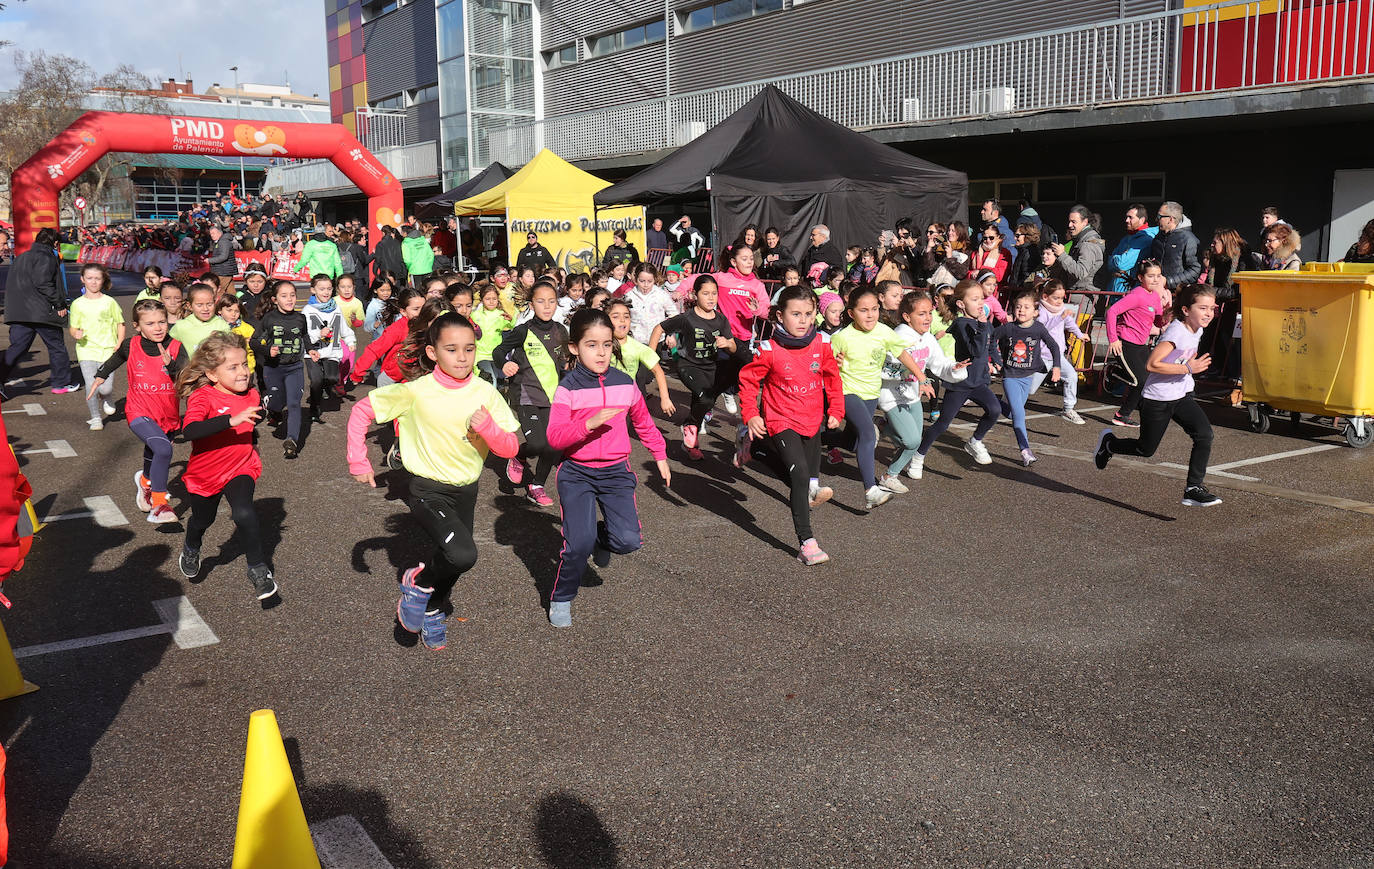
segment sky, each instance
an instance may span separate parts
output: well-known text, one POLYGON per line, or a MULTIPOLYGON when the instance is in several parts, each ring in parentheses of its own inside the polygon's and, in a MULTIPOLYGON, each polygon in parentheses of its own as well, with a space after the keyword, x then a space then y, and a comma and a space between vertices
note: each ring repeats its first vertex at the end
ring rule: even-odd
POLYGON ((190 0, 60 0, 4 0, 5 9, 0 12, 0 39, 13 43, 0 51, 0 91, 12 88, 19 80, 14 65, 15 49, 27 52, 40 50, 79 57, 101 75, 126 62, 154 80, 191 78, 198 93, 215 83, 232 87, 234 76, 229 67, 238 65, 240 83, 289 84, 295 92, 329 99, 324 4, 321 0, 234 0, 230 3, 207 3, 190 0))

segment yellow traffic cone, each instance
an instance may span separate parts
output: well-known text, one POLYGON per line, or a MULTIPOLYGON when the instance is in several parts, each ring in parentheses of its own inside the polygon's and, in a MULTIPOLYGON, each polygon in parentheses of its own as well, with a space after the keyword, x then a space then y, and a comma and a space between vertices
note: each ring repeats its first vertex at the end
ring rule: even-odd
POLYGON ((243 783, 231 869, 319 869, 319 863, 273 710, 254 711, 250 717, 243 783))
POLYGON ((12 698, 36 691, 39 687, 24 679, 13 653, 2 624, 0 624, 0 700, 12 698))

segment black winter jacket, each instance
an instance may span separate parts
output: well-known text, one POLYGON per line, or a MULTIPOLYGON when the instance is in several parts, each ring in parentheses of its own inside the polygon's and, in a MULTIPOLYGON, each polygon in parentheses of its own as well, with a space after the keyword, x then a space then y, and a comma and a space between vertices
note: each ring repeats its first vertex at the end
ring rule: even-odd
POLYGON ((68 305, 60 277, 60 264, 56 251, 35 246, 13 259, 5 289, 5 322, 57 326, 63 326, 65 318, 58 316, 58 311, 66 310, 68 305))

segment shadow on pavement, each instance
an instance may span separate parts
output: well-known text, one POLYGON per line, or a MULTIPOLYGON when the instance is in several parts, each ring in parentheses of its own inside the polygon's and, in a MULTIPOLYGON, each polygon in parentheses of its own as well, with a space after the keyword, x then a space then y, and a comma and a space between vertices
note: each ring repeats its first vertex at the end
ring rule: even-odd
MULTIPOLYGON (((416 832, 395 822, 388 800, 380 791, 369 788, 357 788, 339 784, 311 784, 305 780, 297 762, 297 756, 291 756, 292 765, 296 773, 302 805, 307 819, 313 824, 347 814, 357 820, 369 837, 392 865, 409 869, 438 869, 442 864, 427 855, 416 832)), ((457 861, 446 865, 461 865, 457 861)), ((287 739, 288 750, 292 740, 287 739)))
POLYGON ((580 798, 566 792, 557 792, 542 797, 536 807, 535 834, 544 862, 553 869, 614 869, 620 865, 619 847, 615 838, 601 822, 595 810, 580 798))

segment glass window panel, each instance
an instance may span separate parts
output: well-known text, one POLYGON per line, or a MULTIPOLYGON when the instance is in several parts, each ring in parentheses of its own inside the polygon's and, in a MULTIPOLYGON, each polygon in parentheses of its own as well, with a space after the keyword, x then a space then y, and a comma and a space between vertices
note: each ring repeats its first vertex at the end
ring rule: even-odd
POLYGON ((463 14, 463 3, 450 3, 437 10, 439 59, 444 60, 464 54, 463 14))
POLYGON ((658 41, 665 39, 666 28, 664 20, 658 20, 645 25, 644 29, 646 37, 646 41, 658 41))
POLYGON ((748 17, 752 14, 752 0, 727 0, 715 6, 715 22, 719 24, 748 17))
POLYGON ((439 65, 439 89, 441 113, 445 115, 457 114, 466 110, 467 100, 466 65, 463 57, 444 62, 439 65))
POLYGON ((1077 179, 1073 177, 1065 178, 1048 178, 1039 180, 1037 195, 1031 201, 1052 202, 1074 202, 1077 197, 1077 179))
POLYGON ((645 40, 644 27, 636 27, 625 31, 620 34, 621 48, 631 48, 643 44, 645 40))
POLYGON ((1114 202, 1123 200, 1124 176, 1120 175, 1094 175, 1087 178, 1087 199, 1092 202, 1114 202))
POLYGON ((1128 182, 1129 192, 1128 199, 1135 200, 1162 200, 1164 196, 1164 178, 1160 176, 1132 176, 1128 182))
POLYGON ((689 31, 703 29, 712 26, 714 22, 714 7, 705 7, 700 9, 694 10, 688 15, 685 30, 689 31))
POLYGON ((468 121, 467 114, 441 119, 440 126, 441 149, 444 171, 466 179, 468 168, 468 121))
POLYGON ((775 11, 782 9, 782 0, 755 0, 755 14, 760 14, 768 12, 775 11))

